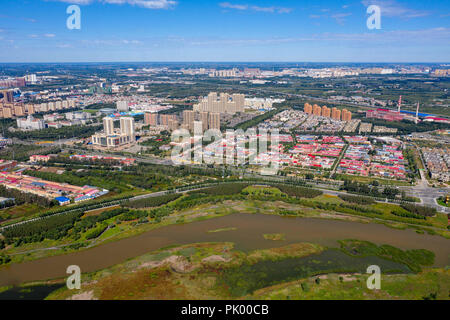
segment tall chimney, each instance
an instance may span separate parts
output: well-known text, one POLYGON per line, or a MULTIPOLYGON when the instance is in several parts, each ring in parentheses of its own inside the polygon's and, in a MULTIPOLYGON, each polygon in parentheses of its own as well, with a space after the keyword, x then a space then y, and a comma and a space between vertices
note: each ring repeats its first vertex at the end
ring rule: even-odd
POLYGON ((419 120, 419 114, 420 102, 417 103, 416 118, 415 120, 416 124, 417 124, 419 120))

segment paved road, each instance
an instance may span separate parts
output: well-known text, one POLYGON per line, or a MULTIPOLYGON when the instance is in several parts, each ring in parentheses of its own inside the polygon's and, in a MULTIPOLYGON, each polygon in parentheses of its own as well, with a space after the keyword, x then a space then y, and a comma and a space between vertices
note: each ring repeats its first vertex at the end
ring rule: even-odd
POLYGON ((450 188, 436 188, 430 187, 426 178, 425 174, 425 170, 420 170, 421 179, 416 186, 410 187, 398 187, 405 191, 410 195, 421 199, 423 205, 433 207, 440 211, 445 213, 450 214, 450 208, 448 208, 441 206, 437 203, 437 199, 450 193, 450 188))

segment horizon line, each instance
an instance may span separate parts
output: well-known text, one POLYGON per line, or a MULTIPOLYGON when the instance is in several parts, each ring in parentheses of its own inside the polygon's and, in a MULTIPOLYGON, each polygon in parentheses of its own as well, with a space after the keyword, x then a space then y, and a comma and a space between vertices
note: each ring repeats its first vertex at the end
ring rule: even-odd
POLYGON ((273 63, 271 64, 280 63, 294 64, 307 63, 323 63, 334 64, 332 63, 341 64, 384 64, 450 64, 450 62, 440 61, 433 62, 415 61, 394 61, 384 62, 378 61, 374 62, 362 61, 351 61, 353 62, 345 61, 63 61, 45 62, 41 61, 37 62, 27 62, 23 61, 13 62, 6 62, 0 61, 0 64, 75 64, 86 63, 91 64, 100 63, 117 63, 115 64, 124 63, 165 63, 169 64, 174 63, 234 63, 242 64, 251 63, 273 63))

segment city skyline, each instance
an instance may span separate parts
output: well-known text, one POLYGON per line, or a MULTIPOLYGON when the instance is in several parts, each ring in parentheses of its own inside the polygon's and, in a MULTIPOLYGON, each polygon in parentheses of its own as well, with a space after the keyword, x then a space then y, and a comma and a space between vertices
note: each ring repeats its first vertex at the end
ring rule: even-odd
POLYGON ((221 62, 228 61, 251 62, 405 62, 447 62, 450 55, 450 23, 449 6, 444 0, 425 4, 418 1, 383 0, 321 1, 234 1, 105 0, 68 0, 28 1, 22 0, 3 4, 0 16, 0 62, 182 62, 221 62), (368 30, 366 23, 369 16, 365 11, 370 4, 380 5, 381 11, 381 30, 368 30), (69 15, 66 10, 72 3, 81 7, 81 30, 69 30, 65 24, 69 15))

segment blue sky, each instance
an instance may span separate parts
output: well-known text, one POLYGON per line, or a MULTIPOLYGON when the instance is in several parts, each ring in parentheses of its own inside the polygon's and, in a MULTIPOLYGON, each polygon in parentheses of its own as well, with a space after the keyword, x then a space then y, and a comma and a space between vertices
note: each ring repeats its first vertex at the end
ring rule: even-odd
POLYGON ((326 0, 231 0, 227 1, 205 0, 3 0, 0 15, 0 62, 44 62, 159 61, 244 61, 371 62, 450 62, 450 0, 350 0, 346 1, 326 0), (69 30, 66 26, 67 15, 66 8, 72 4, 78 4, 81 9, 81 30, 69 30), (381 7, 381 30, 369 30, 366 25, 367 16, 366 9, 371 3, 381 7))

